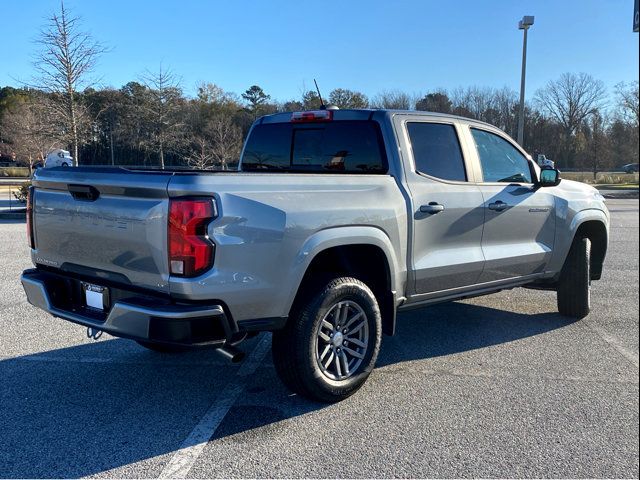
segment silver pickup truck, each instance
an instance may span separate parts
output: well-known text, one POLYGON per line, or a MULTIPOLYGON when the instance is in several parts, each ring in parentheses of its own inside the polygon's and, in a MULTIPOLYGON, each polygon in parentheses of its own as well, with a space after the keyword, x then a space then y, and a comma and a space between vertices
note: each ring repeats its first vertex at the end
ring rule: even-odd
POLYGON ((590 281, 600 279, 608 243, 609 215, 601 195, 590 186, 560 179, 557 169, 541 170, 513 140, 493 126, 464 118, 422 112, 374 110, 321 110, 264 116, 253 124, 244 147, 238 172, 81 168, 39 169, 29 195, 27 228, 34 268, 24 271, 21 279, 29 302, 53 315, 116 336, 130 338, 153 350, 170 351, 199 346, 212 347, 234 359, 240 358, 239 342, 259 331, 272 331, 273 362, 283 382, 296 392, 321 401, 338 401, 358 390, 375 366, 383 334, 394 334, 397 311, 524 286, 557 291, 558 311, 579 319, 590 313, 590 281))

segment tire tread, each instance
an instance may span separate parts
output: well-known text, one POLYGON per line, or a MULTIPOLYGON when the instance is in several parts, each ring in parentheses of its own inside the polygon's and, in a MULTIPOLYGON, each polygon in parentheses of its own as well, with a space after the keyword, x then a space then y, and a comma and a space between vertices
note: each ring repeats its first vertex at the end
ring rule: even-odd
POLYGON ((590 311, 590 300, 589 296, 590 280, 590 250, 591 244, 589 239, 585 237, 575 238, 566 260, 561 273, 557 291, 557 300, 558 310, 562 315, 578 319, 582 319, 588 315, 590 311))
MULTIPOLYGON (((314 317, 327 295, 338 288, 351 285, 365 290, 374 298, 373 294, 365 283, 357 279, 349 277, 340 277, 331 279, 321 287, 316 286, 302 302, 295 306, 284 329, 274 332, 272 342, 272 349, 273 361, 277 374, 286 387, 296 393, 312 399, 327 402, 336 402, 348 397, 360 388, 365 379, 346 388, 334 389, 330 392, 318 386, 318 380, 311 378, 303 366, 306 361, 306 352, 304 345, 308 340, 306 329, 309 323, 314 321, 314 317)), ((378 327, 374 341, 374 359, 377 355, 381 338, 381 327, 378 327)))

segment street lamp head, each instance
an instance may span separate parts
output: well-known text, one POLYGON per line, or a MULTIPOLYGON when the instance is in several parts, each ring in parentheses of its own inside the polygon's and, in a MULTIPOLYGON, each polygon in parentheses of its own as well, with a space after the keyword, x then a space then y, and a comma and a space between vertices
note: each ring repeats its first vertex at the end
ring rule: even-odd
POLYGON ((518 28, 522 30, 527 29, 534 24, 534 16, 525 16, 519 21, 518 28))

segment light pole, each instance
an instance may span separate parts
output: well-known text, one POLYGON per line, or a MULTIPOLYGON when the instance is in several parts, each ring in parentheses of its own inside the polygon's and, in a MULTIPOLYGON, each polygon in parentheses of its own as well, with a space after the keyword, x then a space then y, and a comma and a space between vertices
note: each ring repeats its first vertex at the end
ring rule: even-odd
POLYGON ((524 117, 525 95, 526 62, 527 44, 527 34, 528 30, 534 23, 534 16, 525 16, 519 21, 518 28, 523 31, 523 43, 522 66, 521 78, 520 99, 518 129, 518 136, 517 141, 523 148, 524 138, 524 117))

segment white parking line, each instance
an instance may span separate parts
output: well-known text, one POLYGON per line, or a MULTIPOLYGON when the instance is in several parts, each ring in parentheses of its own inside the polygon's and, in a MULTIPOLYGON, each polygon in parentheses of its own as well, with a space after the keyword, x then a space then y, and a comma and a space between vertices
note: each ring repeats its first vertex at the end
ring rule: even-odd
POLYGON ((204 449, 208 441, 221 423, 226 415, 246 386, 248 376, 256 371, 270 347, 270 336, 265 333, 262 338, 237 372, 237 376, 223 389, 208 410, 169 461, 160 474, 158 478, 185 478, 192 467, 204 449))
POLYGON ((617 339, 608 333, 600 327, 594 325, 590 322, 583 320, 582 323, 599 336, 603 340, 625 357, 628 360, 637 368, 639 368, 639 354, 631 351, 624 346, 619 343, 617 339))

